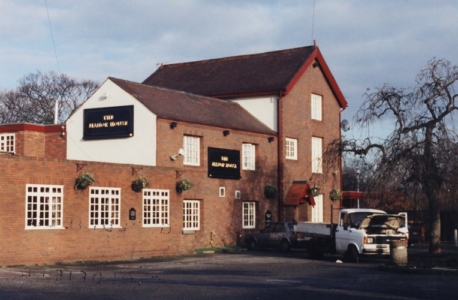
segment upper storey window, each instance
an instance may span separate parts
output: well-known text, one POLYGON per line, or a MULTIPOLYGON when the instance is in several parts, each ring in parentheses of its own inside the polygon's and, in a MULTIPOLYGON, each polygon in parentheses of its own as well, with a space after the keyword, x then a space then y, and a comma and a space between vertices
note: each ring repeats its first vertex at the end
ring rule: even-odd
POLYGON ((311 118, 314 120, 322 121, 322 96, 314 94, 312 94, 311 97, 311 118))
POLYGON ((16 153, 15 152, 15 135, 14 133, 12 134, 0 134, 0 152, 16 153))
POLYGON ((286 159, 298 160, 297 159, 297 139, 287 138, 286 139, 285 143, 286 147, 286 150, 285 148, 286 154, 286 159))
POLYGON ((255 170, 255 145, 246 143, 247 144, 243 144, 242 151, 242 162, 243 160, 242 168, 245 170, 255 170))
POLYGON ((184 162, 182 162, 186 165, 199 166, 200 164, 200 139, 199 137, 191 136, 184 136, 183 140, 184 158, 184 162))

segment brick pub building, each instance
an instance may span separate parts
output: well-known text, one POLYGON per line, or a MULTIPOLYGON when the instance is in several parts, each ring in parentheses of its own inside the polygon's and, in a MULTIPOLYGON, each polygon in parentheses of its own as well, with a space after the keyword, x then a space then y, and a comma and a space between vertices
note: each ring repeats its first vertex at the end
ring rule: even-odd
POLYGON ((0 266, 98 260, 102 261, 136 259, 157 256, 193 253, 195 249, 236 245, 245 232, 262 229, 269 220, 291 220, 330 221, 331 189, 340 188, 340 169, 327 176, 323 169, 321 159, 324 147, 331 141, 340 137, 340 114, 347 104, 318 47, 314 45, 287 50, 162 66, 141 84, 109 77, 69 118, 64 125, 0 124, 0 200, 2 211, 0 218, 0 266), (84 189, 75 188, 76 178, 89 173, 95 181, 84 189), (134 190, 131 183, 141 179, 149 182, 140 190, 134 190), (176 185, 184 180, 193 183, 188 190, 178 190, 176 185), (272 196, 264 193, 266 185, 275 187, 277 193, 272 196), (310 191, 318 187, 313 197, 310 191))

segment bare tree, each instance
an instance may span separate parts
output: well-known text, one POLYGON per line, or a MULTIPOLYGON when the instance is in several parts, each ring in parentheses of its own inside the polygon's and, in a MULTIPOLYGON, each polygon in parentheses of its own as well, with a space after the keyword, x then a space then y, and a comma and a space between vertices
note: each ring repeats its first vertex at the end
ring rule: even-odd
POLYGON ((60 102, 58 113, 60 123, 65 121, 72 112, 98 88, 98 83, 90 80, 77 81, 64 74, 58 74, 54 72, 43 73, 38 71, 35 73, 30 73, 19 80, 19 85, 15 90, 0 92, 0 123, 19 123, 26 122, 42 124, 50 124, 54 123, 55 108, 56 101, 60 102))
POLYGON ((440 253, 440 214, 441 204, 447 200, 443 196, 445 192, 457 184, 457 166, 458 139, 453 117, 458 109, 456 103, 458 96, 456 89, 458 78, 458 67, 443 59, 432 59, 423 70, 418 73, 416 80, 417 86, 411 90, 385 85, 374 92, 365 94, 366 99, 356 115, 356 121, 361 126, 367 128, 377 122, 388 121, 392 123, 394 128, 391 134, 380 143, 375 143, 369 138, 362 141, 350 140, 335 141, 326 151, 325 155, 332 157, 348 152, 359 155, 363 158, 370 152, 373 158, 374 174, 371 181, 368 185, 368 189, 378 193, 416 186, 420 187, 428 203, 430 226, 431 231, 429 253, 440 253))

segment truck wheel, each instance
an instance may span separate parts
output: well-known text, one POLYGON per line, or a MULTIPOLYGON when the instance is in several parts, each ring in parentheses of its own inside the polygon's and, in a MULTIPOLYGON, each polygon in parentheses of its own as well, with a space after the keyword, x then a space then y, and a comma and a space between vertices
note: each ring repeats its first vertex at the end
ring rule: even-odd
POLYGON ((359 254, 356 247, 354 245, 350 245, 348 248, 347 253, 348 260, 353 263, 358 263, 359 261, 359 254))
POLYGON ((290 243, 289 245, 288 241, 284 240, 281 242, 280 249, 281 251, 285 253, 289 252, 291 250, 290 243))
POLYGON ((248 242, 247 247, 249 251, 255 251, 257 248, 257 244, 255 240, 254 239, 250 239, 248 242))

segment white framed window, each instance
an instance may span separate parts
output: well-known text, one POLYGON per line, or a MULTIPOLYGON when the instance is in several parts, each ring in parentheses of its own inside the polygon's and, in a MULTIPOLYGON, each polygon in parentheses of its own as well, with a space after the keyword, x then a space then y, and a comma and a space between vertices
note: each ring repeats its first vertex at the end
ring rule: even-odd
POLYGON ((311 97, 311 117, 312 119, 321 121, 322 119, 322 96, 314 94, 312 94, 311 97))
POLYGON ((196 200, 184 200, 183 203, 183 229, 186 230, 199 230, 200 228, 200 201, 196 200))
POLYGON ((15 152, 15 135, 14 133, 12 134, 0 134, 0 152, 16 153, 15 152))
POLYGON ((286 139, 285 143, 286 147, 285 151, 286 153, 286 159, 298 160, 297 159, 297 139, 287 138, 286 139))
POLYGON ((199 137, 191 136, 185 136, 183 137, 183 141, 184 159, 183 164, 187 165, 198 166, 200 165, 200 139, 199 137))
POLYGON ((244 143, 242 146, 242 169, 245 170, 255 170, 255 146, 254 144, 244 143))
POLYGON ((235 193, 235 199, 241 199, 241 191, 240 190, 236 190, 235 193))
POLYGON ((219 197, 225 197, 226 193, 225 187, 219 187, 219 197))
POLYGON ((315 173, 322 173, 322 138, 312 137, 312 172, 315 173))
POLYGON ((317 196, 314 196, 315 205, 316 206, 312 207, 312 222, 323 222, 323 194, 321 194, 317 196))
POLYGON ((119 228, 120 227, 121 192, 121 188, 97 187, 90 187, 89 194, 89 228, 110 228, 115 227, 119 228))
POLYGON ((161 189, 143 189, 143 227, 166 227, 170 226, 169 206, 170 200, 170 191, 161 189))
POLYGON ((251 229, 255 228, 256 212, 256 207, 255 202, 243 202, 242 213, 242 218, 243 222, 242 224, 242 228, 247 229, 251 229))
POLYGON ((35 229, 40 228, 47 229, 52 228, 63 229, 63 185, 50 185, 28 184, 26 186, 26 229, 35 229))

